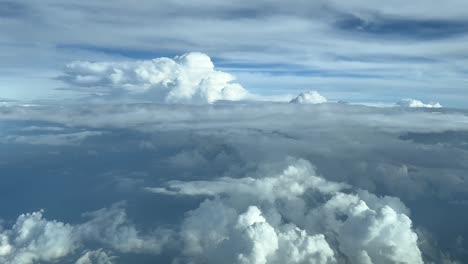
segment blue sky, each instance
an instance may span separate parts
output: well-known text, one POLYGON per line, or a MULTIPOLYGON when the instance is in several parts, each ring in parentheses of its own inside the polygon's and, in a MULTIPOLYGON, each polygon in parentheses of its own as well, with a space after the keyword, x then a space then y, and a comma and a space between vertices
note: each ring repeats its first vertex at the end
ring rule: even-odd
POLYGON ((468 4, 463 0, 439 1, 408 1, 394 0, 383 3, 359 0, 345 1, 290 1, 286 4, 279 1, 231 1, 227 3, 205 0, 187 1, 115 1, 111 2, 46 0, 40 1, 0 1, 0 97, 23 100, 74 98, 81 95, 69 91, 69 85, 56 78, 61 75, 66 64, 76 60, 97 61, 146 60, 161 57, 171 57, 193 51, 203 52, 210 56, 217 69, 230 73, 248 90, 264 96, 294 95, 305 90, 316 90, 331 100, 343 100, 353 102, 382 102, 391 103, 407 97, 428 101, 437 101, 446 106, 463 107, 467 104, 468 4))

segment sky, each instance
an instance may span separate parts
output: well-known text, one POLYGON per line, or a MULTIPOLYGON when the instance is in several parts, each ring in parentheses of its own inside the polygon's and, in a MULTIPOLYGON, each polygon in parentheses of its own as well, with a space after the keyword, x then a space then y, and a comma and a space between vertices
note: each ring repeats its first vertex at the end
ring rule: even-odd
POLYGON ((326 1, 215 1, 207 0, 177 1, 0 0, 0 264, 221 264, 468 264, 468 94, 466 89, 468 69, 468 2, 459 0, 435 1, 370 0, 326 1))
POLYGON ((406 1, 394 0, 383 3, 363 0, 339 1, 290 1, 286 4, 279 1, 232 1, 228 3, 208 0, 184 1, 154 1, 140 0, 135 3, 123 0, 108 2, 85 1, 31 0, 1 1, 0 2, 0 98, 27 100, 76 98, 84 95, 62 79, 67 64, 77 61, 108 62, 147 60, 163 57, 173 58, 189 52, 202 52, 211 58, 217 70, 232 74, 242 86, 256 94, 283 100, 306 90, 314 90, 334 101, 377 103, 393 103, 403 98, 413 98, 426 102, 438 102, 449 107, 464 107, 466 103, 468 35, 467 4, 464 0, 436 1, 406 1))

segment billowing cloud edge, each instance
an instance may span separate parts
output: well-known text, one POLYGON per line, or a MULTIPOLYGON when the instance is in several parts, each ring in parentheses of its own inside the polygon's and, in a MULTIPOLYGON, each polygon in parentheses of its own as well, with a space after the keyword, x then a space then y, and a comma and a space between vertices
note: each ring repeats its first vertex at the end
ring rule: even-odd
POLYGON ((114 62, 75 61, 66 65, 63 75, 58 78, 71 86, 75 90, 88 92, 104 99, 135 98, 157 102, 172 103, 211 103, 222 100, 232 101, 245 100, 254 97, 243 86, 236 82, 233 75, 222 71, 216 70, 211 58, 206 54, 198 52, 192 52, 171 58, 163 57, 150 60, 114 62))

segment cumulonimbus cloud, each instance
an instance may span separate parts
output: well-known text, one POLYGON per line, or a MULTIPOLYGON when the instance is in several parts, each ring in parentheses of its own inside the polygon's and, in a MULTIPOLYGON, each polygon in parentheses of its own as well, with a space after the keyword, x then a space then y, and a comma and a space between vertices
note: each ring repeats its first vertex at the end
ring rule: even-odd
POLYGON ((210 57, 204 53, 193 52, 170 58, 163 57, 150 60, 118 62, 103 62, 75 61, 65 66, 64 74, 60 78, 78 90, 93 92, 114 97, 130 96, 137 97, 152 101, 171 103, 212 103, 219 100, 240 100, 250 98, 250 93, 239 84, 234 82, 235 77, 228 73, 216 70, 210 57))

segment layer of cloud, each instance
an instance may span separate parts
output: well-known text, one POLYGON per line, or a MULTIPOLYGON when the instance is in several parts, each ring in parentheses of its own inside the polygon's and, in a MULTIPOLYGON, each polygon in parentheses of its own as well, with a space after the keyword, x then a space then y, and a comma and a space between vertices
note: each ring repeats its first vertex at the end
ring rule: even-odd
POLYGON ((442 106, 441 104, 437 102, 435 103, 424 103, 418 100, 412 99, 401 99, 400 101, 396 103, 396 105, 401 107, 420 108, 441 108, 442 106))
POLYGON ((205 54, 192 52, 173 58, 159 58, 147 61, 125 62, 97 62, 77 61, 66 65, 65 75, 60 78, 68 83, 89 92, 96 92, 106 95, 114 96, 118 98, 128 96, 140 97, 140 100, 145 100, 172 103, 212 103, 219 100, 228 100, 235 101, 249 98, 250 94, 239 84, 233 82, 235 78, 231 74, 216 70, 209 56, 205 54))
MULTIPOLYGON (((34 135, 15 135, 9 136, 4 139, 4 142, 12 142, 25 144, 48 145, 75 145, 80 143, 90 137, 102 135, 102 132, 96 131, 82 131, 84 132, 79 132, 63 134, 56 134, 34 135)), ((48 130, 48 128, 44 128, 41 130, 48 130)))
MULTIPOLYGON (((169 263, 176 258, 179 263, 216 261, 224 258, 237 262, 284 263, 285 256, 301 264, 311 259, 317 263, 341 263, 349 258, 358 263, 370 258, 392 263, 407 257, 417 264, 421 256, 425 263, 463 262, 467 259, 466 202, 468 198, 467 171, 468 151, 467 143, 468 116, 466 111, 448 108, 380 108, 333 103, 306 105, 283 103, 231 103, 219 102, 211 105, 182 105, 134 104, 47 106, 26 107, 18 106, 0 107, 1 130, 0 165, 2 171, 1 198, 13 202, 0 204, 3 231, 10 234, 18 214, 46 208, 47 215, 71 227, 78 242, 78 247, 59 261, 73 263, 90 252, 101 249, 109 256, 116 256, 115 263, 131 263, 136 257, 139 263, 169 263), (104 131, 73 144, 23 143, 4 139, 19 136, 32 137, 78 133, 84 131, 104 131), (129 208, 103 210, 80 217, 81 213, 106 207, 119 200, 127 200, 129 208), (397 247, 390 247, 390 241, 411 250, 414 255, 397 247), (286 156, 298 157, 308 161, 285 160, 286 156)), ((11 235, 7 235, 11 247, 16 248, 11 235)))
POLYGON ((303 104, 316 104, 323 103, 327 102, 327 99, 315 91, 306 91, 308 92, 304 92, 293 98, 290 102, 290 103, 303 104))

